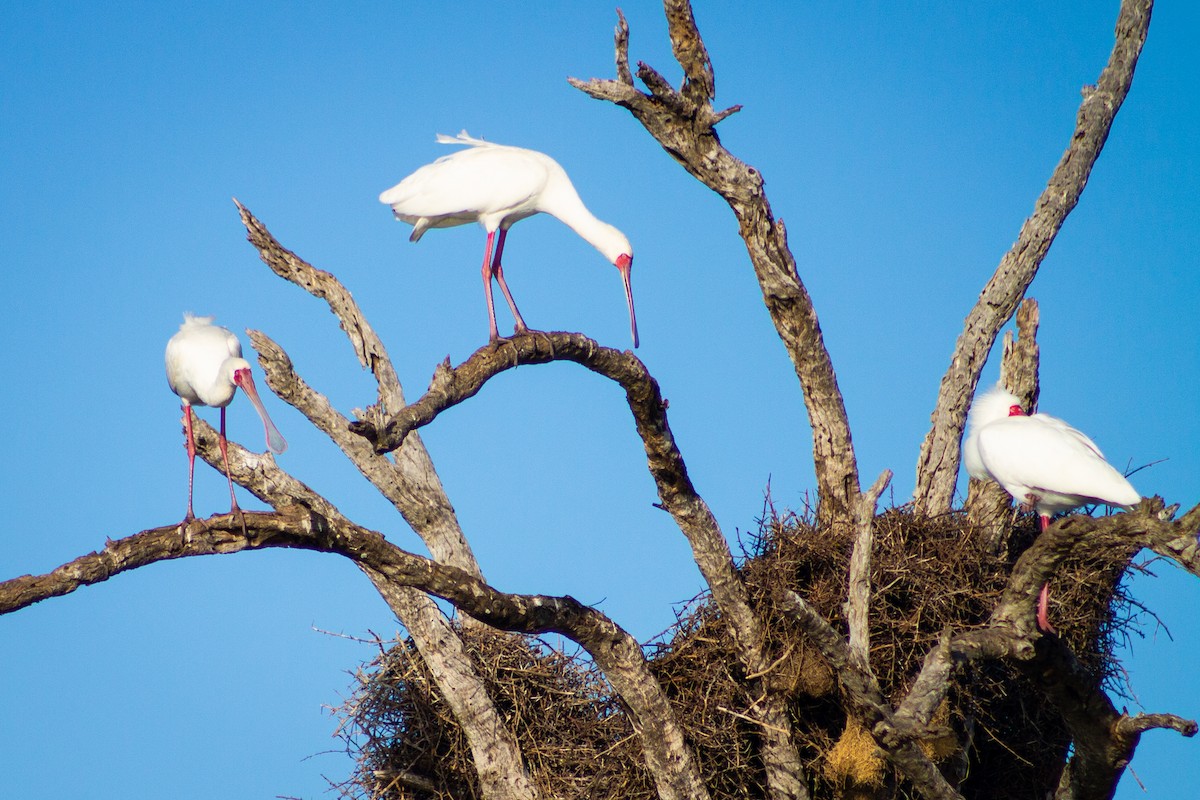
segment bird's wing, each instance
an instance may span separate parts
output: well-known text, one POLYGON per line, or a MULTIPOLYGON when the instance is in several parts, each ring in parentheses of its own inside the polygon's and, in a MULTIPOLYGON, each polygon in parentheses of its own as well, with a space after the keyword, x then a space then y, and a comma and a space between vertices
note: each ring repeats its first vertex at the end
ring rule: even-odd
POLYGON ((459 218, 463 223, 484 216, 531 209, 547 181, 548 170, 542 154, 520 148, 490 145, 472 147, 441 158, 418 169, 398 184, 380 195, 380 201, 391 206, 400 218, 459 218))
POLYGON ((1140 497, 1126 479, 1104 460, 1095 444, 1086 436, 1057 419, 1046 420, 1042 414, 1030 417, 1010 417, 985 426, 978 431, 979 456, 990 474, 1021 502, 1025 500, 1022 492, 1050 492, 1060 495, 1099 500, 1118 505, 1129 505, 1140 497))
POLYGON ((982 461, 979 450, 978 437, 978 430, 972 430, 965 438, 962 447, 963 464, 969 476, 978 479, 986 479, 991 477, 982 461))
POLYGON ((1090 438, 1061 419, 1038 412, 1030 417, 1058 430, 1065 436, 1074 439, 1081 445, 1094 452, 1097 457, 1104 459, 1103 454, 1097 445, 1090 438))
POLYGON ((212 325, 206 321, 201 324, 186 324, 168 342, 165 354, 167 376, 169 385, 176 394, 194 404, 207 404, 201 397, 217 380, 221 365, 228 359, 241 357, 240 342, 234 334, 224 327, 212 325))
POLYGON ((242 350, 237 336, 227 329, 219 326, 215 326, 211 329, 214 333, 212 346, 215 350, 223 347, 226 355, 221 359, 228 358, 242 358, 242 350))

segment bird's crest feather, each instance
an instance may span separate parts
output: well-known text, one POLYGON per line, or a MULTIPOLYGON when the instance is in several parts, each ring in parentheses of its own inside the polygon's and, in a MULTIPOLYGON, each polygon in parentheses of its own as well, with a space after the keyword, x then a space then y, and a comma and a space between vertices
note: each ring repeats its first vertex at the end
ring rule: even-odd
POLYGON ((180 325, 181 330, 189 326, 203 326, 212 325, 216 316, 201 316, 197 315, 192 312, 183 312, 184 322, 180 325))
POLYGON ((470 136, 465 129, 455 136, 451 136, 444 134, 436 134, 436 143, 458 145, 483 146, 496 146, 494 143, 481 139, 470 136))

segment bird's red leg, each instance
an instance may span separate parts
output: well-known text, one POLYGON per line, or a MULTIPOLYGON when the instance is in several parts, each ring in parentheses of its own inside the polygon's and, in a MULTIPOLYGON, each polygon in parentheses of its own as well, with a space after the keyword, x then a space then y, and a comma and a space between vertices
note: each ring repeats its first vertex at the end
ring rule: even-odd
MULTIPOLYGON (((528 328, 516 306, 504 278, 501 260, 504 245, 507 233, 506 229, 501 229, 496 244, 495 256, 492 261, 492 270, 515 320, 515 333, 525 333, 528 328)), ((493 325, 495 324, 493 311, 493 325)))
POLYGON ((499 337, 494 308, 493 295, 491 283, 492 277, 492 250, 495 233, 489 231, 486 246, 482 269, 482 275, 485 291, 485 296, 489 319, 490 330, 489 335, 489 341, 496 342, 499 337))
POLYGON ((219 446, 221 451, 231 498, 231 514, 236 512, 239 517, 244 535, 248 537, 244 516, 236 500, 228 458, 226 431, 225 425, 226 421, 226 410, 223 406, 220 411, 220 427, 219 446))
MULTIPOLYGON (((1044 632, 1056 634, 1056 630, 1050 622, 1048 618, 1049 583, 1043 585, 1039 594, 1037 614, 1036 618, 1039 629, 1044 632)), ((1043 533, 1051 523, 1048 515, 1044 514, 1040 516, 1041 529, 1043 533)))
POLYGON ((1056 630, 1050 622, 1048 618, 1049 583, 1043 585, 1039 594, 1037 615, 1036 619, 1039 630, 1048 633, 1057 634, 1056 630))
POLYGON ((182 408, 184 416, 186 440, 186 446, 189 463, 188 498, 187 505, 187 512, 183 522, 184 527, 194 519, 193 504, 194 469, 195 448, 190 405, 184 401, 182 408))

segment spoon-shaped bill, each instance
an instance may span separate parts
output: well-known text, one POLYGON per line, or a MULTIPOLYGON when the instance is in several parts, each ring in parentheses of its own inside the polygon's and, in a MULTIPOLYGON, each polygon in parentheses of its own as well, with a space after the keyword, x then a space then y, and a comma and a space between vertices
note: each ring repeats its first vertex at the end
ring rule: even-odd
POLYGON ((287 447, 287 443, 270 418, 257 392, 254 381, 249 369, 242 369, 235 372, 235 382, 246 394, 254 406, 263 423, 267 446, 274 453, 279 454, 284 452, 287 447))
POLYGON ((631 284, 631 275, 632 257, 623 253, 617 260, 615 264, 621 275, 626 296, 630 319, 631 335, 634 348, 639 347, 639 340, 631 284))

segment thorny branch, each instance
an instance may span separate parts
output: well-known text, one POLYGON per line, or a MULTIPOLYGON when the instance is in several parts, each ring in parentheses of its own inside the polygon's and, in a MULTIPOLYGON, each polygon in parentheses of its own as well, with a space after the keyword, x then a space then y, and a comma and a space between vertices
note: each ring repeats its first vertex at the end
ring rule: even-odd
POLYGON ((1115 43, 1108 62, 1095 85, 1085 87, 1070 143, 1010 251, 1005 255, 967 317, 941 384, 930 430, 922 445, 916 469, 915 509, 931 516, 949 511, 959 467, 959 447, 969 403, 999 329, 1008 321, 1033 279, 1068 214, 1075 208, 1132 82, 1137 61, 1147 36, 1154 0, 1123 0, 1116 25, 1115 43))

